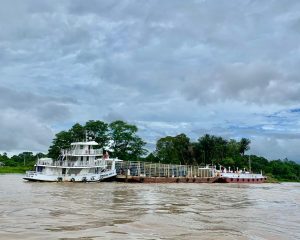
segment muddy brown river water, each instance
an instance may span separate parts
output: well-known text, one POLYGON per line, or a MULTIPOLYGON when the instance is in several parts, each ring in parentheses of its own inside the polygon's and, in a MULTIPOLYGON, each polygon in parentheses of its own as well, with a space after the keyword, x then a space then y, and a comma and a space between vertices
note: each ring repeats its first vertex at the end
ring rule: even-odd
POLYGON ((300 183, 266 184, 251 185, 243 184, 155 184, 99 183, 47 183, 27 182, 22 179, 22 175, 16 174, 0 175, 0 239, 6 240, 15 239, 158 239, 249 239, 257 240, 266 239, 300 239, 300 183))

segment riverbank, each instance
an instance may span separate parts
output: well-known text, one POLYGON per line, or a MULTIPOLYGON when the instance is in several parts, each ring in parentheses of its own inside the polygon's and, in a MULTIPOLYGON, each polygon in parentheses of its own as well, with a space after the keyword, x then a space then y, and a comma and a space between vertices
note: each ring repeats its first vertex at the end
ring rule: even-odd
POLYGON ((25 173, 25 172, 30 170, 33 168, 29 166, 20 166, 16 167, 2 166, 4 167, 0 167, 0 174, 15 173, 25 173))
POLYGON ((266 179, 265 183, 279 183, 282 182, 272 176, 267 176, 267 181, 266 179))

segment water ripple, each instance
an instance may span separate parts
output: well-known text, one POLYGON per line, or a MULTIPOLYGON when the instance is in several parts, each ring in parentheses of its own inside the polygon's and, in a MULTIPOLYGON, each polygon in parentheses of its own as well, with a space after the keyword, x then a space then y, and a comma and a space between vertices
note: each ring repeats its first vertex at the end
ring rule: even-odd
POLYGON ((222 237, 222 240, 233 239, 251 239, 255 240, 268 239, 300 239, 299 223, 300 215, 300 184, 294 183, 253 185, 241 184, 141 184, 107 183, 78 184, 68 183, 36 183, 24 182, 21 175, 0 175, 0 215, 0 239, 80 239, 84 240, 99 239, 213 239, 222 237))

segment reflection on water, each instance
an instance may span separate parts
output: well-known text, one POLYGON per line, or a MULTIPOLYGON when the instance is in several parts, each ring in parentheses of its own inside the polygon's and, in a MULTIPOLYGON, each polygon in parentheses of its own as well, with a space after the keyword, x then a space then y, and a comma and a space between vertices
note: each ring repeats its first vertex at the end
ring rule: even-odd
POLYGON ((251 185, 223 184, 142 184, 108 183, 35 183, 22 181, 22 175, 0 175, 0 239, 134 239, 251 239, 255 240, 266 239, 300 239, 300 184, 295 183, 251 185))

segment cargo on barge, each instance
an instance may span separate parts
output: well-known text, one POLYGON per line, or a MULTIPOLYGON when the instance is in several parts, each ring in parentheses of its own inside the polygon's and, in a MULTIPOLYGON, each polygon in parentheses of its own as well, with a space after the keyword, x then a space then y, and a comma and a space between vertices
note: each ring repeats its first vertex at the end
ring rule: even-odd
POLYGON ((117 175, 115 180, 121 182, 144 183, 262 183, 267 179, 261 174, 254 174, 249 172, 236 170, 234 171, 227 170, 221 166, 218 171, 215 166, 208 165, 204 166, 180 165, 143 162, 138 162, 124 161, 122 162, 116 163, 116 169, 117 175))

